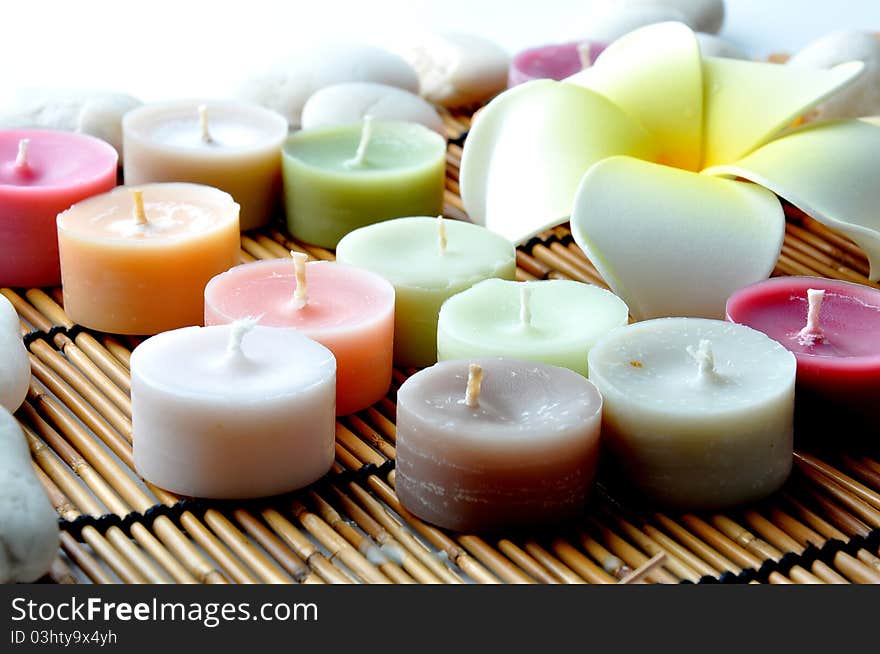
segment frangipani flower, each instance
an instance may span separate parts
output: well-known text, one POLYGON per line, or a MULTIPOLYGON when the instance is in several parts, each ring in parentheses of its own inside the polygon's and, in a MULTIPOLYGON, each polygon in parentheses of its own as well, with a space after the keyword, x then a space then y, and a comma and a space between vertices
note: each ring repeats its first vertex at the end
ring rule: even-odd
POLYGON ((504 92, 483 109, 465 143, 460 179, 463 202, 472 219, 518 243, 570 218, 575 239, 637 319, 672 315, 722 317, 725 300, 736 289, 770 275, 784 239, 784 214, 777 194, 819 221, 849 236, 867 252, 872 280, 880 279, 880 122, 874 119, 809 124, 790 130, 792 122, 857 77, 863 65, 855 61, 827 70, 800 70, 778 65, 701 56, 695 34, 681 23, 663 23, 639 29, 612 44, 591 67, 562 82, 538 80, 504 92))

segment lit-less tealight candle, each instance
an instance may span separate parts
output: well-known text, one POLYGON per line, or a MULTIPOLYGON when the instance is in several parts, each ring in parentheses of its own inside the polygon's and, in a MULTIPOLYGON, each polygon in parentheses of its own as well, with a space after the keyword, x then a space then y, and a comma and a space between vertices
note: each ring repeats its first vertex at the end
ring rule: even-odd
POLYGON ((443 204, 446 144, 442 137, 421 125, 389 121, 374 121, 368 116, 362 123, 300 131, 290 136, 283 148, 283 167, 288 225, 292 235, 305 242, 332 248, 348 233, 360 227, 388 219, 422 214, 435 215, 441 212, 443 204))
POLYGON ((395 489, 406 510, 433 524, 460 531, 491 531, 504 528, 557 522, 578 515, 584 507, 595 473, 598 458, 602 400, 592 383, 568 369, 512 359, 490 359, 444 361, 411 376, 398 391, 395 489))
POLYGON ((102 141, 88 136, 43 130, 1 130, 0 135, 0 286, 53 286, 61 283, 55 222, 57 214, 80 200, 110 190, 116 184, 117 156, 114 149, 102 141))
POLYGON ((292 327, 329 348, 337 359, 337 411, 341 415, 360 410, 377 402, 387 393, 391 382, 394 327, 394 288, 376 273, 333 262, 305 262, 306 255, 293 252, 293 259, 268 260, 240 265, 212 279, 204 290, 205 324, 223 324, 248 316, 255 316, 260 324, 275 327, 292 327))
POLYGON ((514 56, 511 62, 508 77, 508 86, 510 87, 537 79, 547 79, 562 80, 573 75, 590 66, 604 49, 605 45, 595 42, 575 41, 565 43, 548 45, 529 49, 521 52, 514 56))
POLYGON ((146 105, 131 111, 123 117, 124 174, 126 185, 137 185, 152 182, 190 182, 216 187, 229 193, 241 207, 240 228, 246 230, 266 224, 279 204, 281 185, 281 146, 288 133, 288 123, 280 114, 256 105, 229 101, 176 101, 146 105))
POLYGON ((530 282, 514 282, 491 278, 447 299, 441 308, 438 325, 438 360, 461 359, 483 356, 502 356, 526 359, 569 368, 587 377, 587 356, 590 348, 599 338, 614 328, 627 324, 628 310, 624 302, 608 291, 595 286, 567 280, 546 280, 530 282))
POLYGON ((191 184, 154 184, 136 188, 122 187, 74 205, 57 218, 65 310, 72 320, 89 328, 112 333, 148 335, 180 327, 201 324, 203 315, 203 291, 209 279, 239 263, 240 249, 238 206, 228 194, 213 188, 191 184))
POLYGON ((329 350, 295 331, 256 326, 251 319, 229 325, 178 329, 148 339, 135 349, 131 356, 133 452, 135 468, 146 480, 176 493, 213 498, 246 498, 278 494, 300 488, 325 475, 333 462, 335 430, 335 360, 329 350))
POLYGON ((603 440, 622 475, 652 501, 681 509, 716 509, 759 499, 777 490, 789 475, 792 461, 795 364, 794 355, 762 333, 740 325, 705 319, 671 318, 643 321, 615 330, 594 345, 589 355, 590 377, 604 397, 603 440))
MULTIPOLYGON (((749 286, 734 293, 727 302, 728 320, 746 325, 763 332, 793 352, 797 359, 798 407, 810 410, 817 409, 815 398, 822 398, 875 424, 880 424, 876 405, 880 392, 880 290, 863 285, 813 277, 779 277, 749 286)), ((826 415, 831 407, 824 406, 826 415)))
POLYGON ((339 243, 336 254, 339 261, 374 271, 391 282, 396 292, 394 362, 400 366, 423 367, 437 362, 437 323, 441 305, 451 296, 489 278, 514 279, 516 270, 514 247, 509 241, 481 227, 463 222, 425 217, 408 217, 368 226, 351 233, 339 243))

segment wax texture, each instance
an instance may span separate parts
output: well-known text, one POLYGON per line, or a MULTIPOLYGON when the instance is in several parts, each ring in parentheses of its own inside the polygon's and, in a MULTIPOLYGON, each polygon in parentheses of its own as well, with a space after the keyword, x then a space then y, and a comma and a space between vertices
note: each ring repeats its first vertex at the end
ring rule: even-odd
POLYGON ((340 242, 336 252, 338 261, 371 270, 391 282, 396 292, 394 360, 397 365, 405 367, 423 367, 437 362, 437 326, 441 305, 450 297, 487 278, 515 279, 516 268, 514 247, 509 241, 481 227, 459 221, 443 220, 448 242, 445 251, 441 252, 438 239, 439 226, 436 218, 422 217, 409 217, 384 222, 352 232, 340 242))
POLYGON ((218 188, 230 194, 241 207, 240 226, 243 231, 265 225, 279 208, 281 189, 281 146, 288 133, 287 121, 280 115, 268 109, 242 102, 189 100, 145 105, 126 114, 123 120, 125 184, 134 185, 156 182, 190 182, 218 188), (207 113, 207 127, 211 141, 202 139, 199 106, 204 106, 207 113))
POLYGON ((280 259, 241 264, 212 279, 205 288, 205 325, 224 324, 245 317, 257 317, 259 324, 275 327, 291 327, 329 348, 337 359, 337 411, 341 416, 363 409, 379 401, 388 391, 391 381, 394 326, 394 288, 376 273, 333 262, 311 262, 306 265, 308 302, 299 308, 293 299, 297 284, 292 260, 280 259))
POLYGON ((374 121, 362 162, 354 163, 364 129, 364 123, 307 130, 292 135, 283 147, 283 171, 288 227, 293 236, 307 243, 332 248, 348 233, 366 225, 398 217, 418 215, 437 215, 442 211, 445 182, 445 139, 421 125, 388 121, 374 121))
POLYGON ((116 185, 118 155, 111 146, 93 137, 47 130, 18 129, 0 131, 0 286, 34 287, 59 285, 61 279, 55 222, 57 215, 78 201, 109 190, 116 185), (17 165, 20 142, 28 140, 26 164, 17 165))
POLYGON ((229 351, 232 325, 193 327, 166 332, 146 340, 134 350, 131 356, 133 453, 136 470, 147 480, 175 493, 214 498, 246 498, 273 495, 304 487, 324 475, 333 463, 335 426, 335 360, 329 350, 295 331, 256 326, 243 337, 240 351, 229 351))
POLYGON ((594 63, 599 54, 604 50, 605 45, 597 42, 585 42, 574 41, 564 43, 548 45, 529 49, 519 53, 513 57, 508 74, 508 88, 537 79, 544 79, 563 80, 581 71, 583 67, 581 49, 583 49, 590 64, 594 63))
POLYGON ((640 322, 612 331, 592 348, 589 355, 590 377, 604 397, 603 440, 617 472, 652 502, 682 510, 717 509, 763 498, 778 489, 788 476, 792 465, 795 365, 794 356, 773 340, 750 328, 714 320, 686 318, 668 318, 640 322), (704 355, 700 364, 699 349, 705 340, 712 365, 704 355))
POLYGON ((568 280, 545 280, 530 282, 514 282, 490 278, 450 298, 441 307, 438 325, 438 360, 463 359, 484 356, 501 356, 525 359, 568 368, 587 377, 587 357, 590 347, 602 336, 612 329, 627 324, 628 310, 624 302, 608 291, 595 286, 568 280))
POLYGON ((602 399, 591 382, 569 370, 537 363, 498 358, 441 362, 410 377, 398 391, 396 458, 396 491, 404 507, 419 518, 449 529, 480 532, 558 522, 576 516, 583 510, 595 473, 598 457, 602 399), (464 400, 470 362, 482 366, 483 378, 478 407, 468 406, 464 400))
POLYGON ((237 264, 240 256, 238 206, 228 194, 213 188, 191 184, 157 184, 141 186, 148 223, 139 226, 134 216, 135 209, 130 187, 122 187, 77 204, 57 217, 65 312, 77 323, 103 332, 145 335, 202 323, 204 286, 213 277, 237 264))

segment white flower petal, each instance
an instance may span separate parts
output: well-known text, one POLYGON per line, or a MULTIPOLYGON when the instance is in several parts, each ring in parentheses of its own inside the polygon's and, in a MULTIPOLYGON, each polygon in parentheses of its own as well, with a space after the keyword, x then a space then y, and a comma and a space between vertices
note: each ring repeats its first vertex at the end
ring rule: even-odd
POLYGON ((865 65, 860 62, 849 62, 827 70, 804 70, 776 64, 720 58, 703 57, 704 103, 704 168, 734 162, 768 141, 798 118, 859 76, 865 65))
POLYGON ((765 145, 734 164, 717 166, 705 170, 704 174, 737 176, 752 180, 773 191, 822 223, 850 237, 867 253, 871 269, 870 280, 880 280, 880 122, 876 117, 862 120, 842 121, 809 124, 765 145))
POLYGON ((571 220, 574 238, 603 276, 608 285, 627 303, 635 319, 675 316, 723 318, 726 300, 734 290, 768 277, 774 267, 783 243, 785 221, 780 203, 772 193, 754 184, 720 179, 626 157, 612 157, 594 165, 584 177, 576 197, 571 220))
POLYGON ((568 78, 566 82, 592 89, 608 98, 642 123, 659 142, 661 163, 690 170, 699 170, 702 159, 703 92, 702 63, 696 35, 683 23, 667 22, 647 26, 630 33, 611 44, 598 58, 593 66, 568 78))
POLYGON ((654 158, 655 143, 640 125, 607 99, 588 89, 549 80, 539 80, 518 86, 501 94, 483 109, 473 125, 465 143, 460 174, 462 200, 471 219, 519 244, 538 233, 567 219, 578 184, 585 171, 595 162, 618 153, 643 158, 654 158))

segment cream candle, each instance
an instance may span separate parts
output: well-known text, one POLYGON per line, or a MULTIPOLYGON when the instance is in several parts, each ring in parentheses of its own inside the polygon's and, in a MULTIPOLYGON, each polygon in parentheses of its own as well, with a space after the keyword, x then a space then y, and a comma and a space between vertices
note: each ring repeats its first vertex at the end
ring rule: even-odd
POLYGON ((509 241, 483 228, 467 223, 427 217, 410 217, 385 222, 363 228, 351 233, 340 241, 336 253, 338 261, 374 271, 391 282, 396 291, 394 360, 397 365, 409 367, 423 367, 437 361, 437 323, 441 305, 451 296, 489 278, 515 279, 515 249, 509 241))
POLYGON ((584 507, 595 473, 598 458, 602 400, 592 382, 569 370, 537 363, 498 358, 441 362, 412 376, 398 390, 395 487, 402 504, 409 511, 428 522, 459 531, 490 531, 502 528, 555 522, 576 516, 584 507))
POLYGON ((240 225, 243 230, 253 229, 267 223, 278 206, 281 187, 281 146, 288 133, 287 121, 280 115, 268 109, 242 102, 220 101, 176 101, 146 105, 131 111, 123 117, 124 173, 126 185, 138 185, 153 182, 189 182, 213 186, 229 193, 241 207, 240 225))
POLYGON ((360 227, 388 219, 422 214, 435 215, 442 210, 445 181, 446 142, 444 138, 421 125, 389 121, 374 121, 369 115, 361 123, 307 130, 293 134, 283 147, 283 169, 288 226, 291 234, 302 241, 325 247, 335 247, 343 236, 360 227))
POLYGON ((154 184, 136 188, 121 187, 77 204, 57 217, 65 310, 72 320, 87 327, 107 332, 145 335, 185 326, 202 324, 204 287, 212 277, 232 267, 239 261, 240 243, 237 205, 228 194, 213 188, 191 184, 154 184))
POLYGON ((110 190, 117 182, 117 154, 111 146, 93 137, 45 130, 0 130, 0 286, 53 286, 61 282, 55 221, 58 214, 80 200, 110 190))
POLYGON ((627 324, 628 310, 624 302, 608 291, 595 286, 567 280, 546 280, 531 282, 513 282, 490 278, 446 300, 441 308, 438 324, 438 360, 464 359, 482 356, 501 356, 525 359, 568 368, 587 377, 587 354, 594 343, 612 329, 627 324))
POLYGON ((335 360, 329 350, 295 331, 256 326, 252 321, 239 321, 231 325, 186 328, 167 332, 146 340, 134 350, 131 356, 133 452, 135 468, 148 481, 179 494, 218 498, 246 498, 278 494, 302 487, 325 475, 333 462, 335 430, 335 360))
POLYGON ((759 499, 777 490, 791 472, 795 369, 795 356, 763 334, 744 326, 707 319, 670 318, 650 320, 619 328, 600 340, 589 352, 590 377, 604 397, 603 440, 619 471, 630 483, 655 502, 680 509, 716 509, 759 499))
POLYGON ((249 316, 257 316, 259 324, 277 327, 292 327, 329 348, 337 359, 337 412, 341 415, 364 409, 378 401, 387 393, 391 382, 394 327, 394 289, 385 279, 371 272, 335 262, 305 262, 306 255, 294 252, 294 260, 283 259, 255 262, 238 266, 212 279, 205 289, 205 325, 222 324, 249 316))

